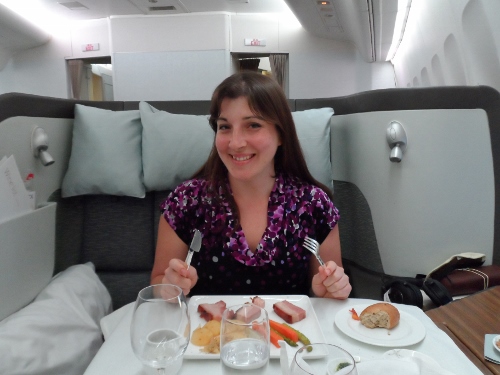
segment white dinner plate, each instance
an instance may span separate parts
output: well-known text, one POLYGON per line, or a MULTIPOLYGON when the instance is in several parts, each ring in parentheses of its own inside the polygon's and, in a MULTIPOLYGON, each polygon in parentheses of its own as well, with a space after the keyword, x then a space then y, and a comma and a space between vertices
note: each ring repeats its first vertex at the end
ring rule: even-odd
MULTIPOLYGON (((279 301, 286 300, 300 307, 306 311, 306 318, 299 322, 293 324, 292 326, 307 336, 312 343, 317 342, 326 342, 324 335, 321 329, 315 312, 308 296, 302 295, 259 295, 265 302, 265 308, 267 311, 270 319, 280 322, 285 322, 273 311, 273 304, 279 301)), ((225 302, 227 307, 251 301, 252 296, 194 296, 190 298, 188 305, 191 323, 191 333, 197 328, 204 325, 207 322, 201 318, 197 310, 199 304, 206 303, 215 303, 221 300, 225 302)), ((189 359, 220 359, 220 354, 209 354, 201 351, 202 347, 196 346, 190 342, 185 353, 184 358, 189 359)), ((271 358, 280 358, 280 349, 271 344, 270 354, 271 358)))
POLYGON ((339 311, 335 317, 335 323, 341 331, 352 338, 365 343, 378 346, 391 347, 399 347, 411 345, 419 342, 424 339, 426 332, 425 328, 421 322, 410 314, 400 310, 400 321, 398 325, 392 329, 376 328, 371 329, 362 325, 360 321, 352 319, 352 315, 349 310, 353 308, 359 315, 369 304, 350 306, 339 311))

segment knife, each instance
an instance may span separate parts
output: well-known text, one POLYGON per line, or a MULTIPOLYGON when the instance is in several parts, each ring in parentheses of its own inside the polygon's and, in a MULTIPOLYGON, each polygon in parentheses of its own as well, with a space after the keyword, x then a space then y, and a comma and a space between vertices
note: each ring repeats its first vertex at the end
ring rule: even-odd
POLYGON ((193 238, 189 248, 188 254, 185 261, 187 264, 187 269, 189 269, 192 257, 194 253, 199 251, 201 246, 201 242, 202 238, 201 233, 199 230, 195 230, 193 238))

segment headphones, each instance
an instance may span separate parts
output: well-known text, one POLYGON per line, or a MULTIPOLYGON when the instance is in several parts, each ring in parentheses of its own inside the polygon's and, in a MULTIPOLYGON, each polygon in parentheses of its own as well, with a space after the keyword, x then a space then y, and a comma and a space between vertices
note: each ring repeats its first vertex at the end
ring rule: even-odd
POLYGON ((442 306, 452 301, 453 299, 444 285, 435 279, 420 277, 414 278, 391 278, 391 280, 383 282, 382 293, 383 300, 386 294, 390 301, 391 302, 409 305, 413 305, 423 309, 423 297, 421 291, 422 289, 436 306, 442 306))

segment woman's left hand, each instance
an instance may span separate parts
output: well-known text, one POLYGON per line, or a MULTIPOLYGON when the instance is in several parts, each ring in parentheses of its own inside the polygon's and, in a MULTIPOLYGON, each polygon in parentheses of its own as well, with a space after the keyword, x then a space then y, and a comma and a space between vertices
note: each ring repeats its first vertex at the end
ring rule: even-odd
POLYGON ((342 299, 347 299, 352 289, 349 281, 349 277, 344 273, 344 269, 336 264, 334 261, 328 261, 324 266, 320 266, 317 273, 313 276, 312 283, 312 291, 316 296, 325 298, 342 299))

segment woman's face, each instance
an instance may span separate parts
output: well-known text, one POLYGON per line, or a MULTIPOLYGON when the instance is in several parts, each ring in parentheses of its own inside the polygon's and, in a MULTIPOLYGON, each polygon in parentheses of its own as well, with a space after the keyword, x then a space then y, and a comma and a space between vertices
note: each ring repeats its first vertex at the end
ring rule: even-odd
POLYGON ((220 116, 217 121, 217 129, 215 143, 219 156, 227 168, 230 178, 247 181, 257 181, 274 177, 274 156, 281 141, 275 125, 254 114, 250 109, 246 97, 240 97, 236 99, 225 98, 221 104, 220 116))

